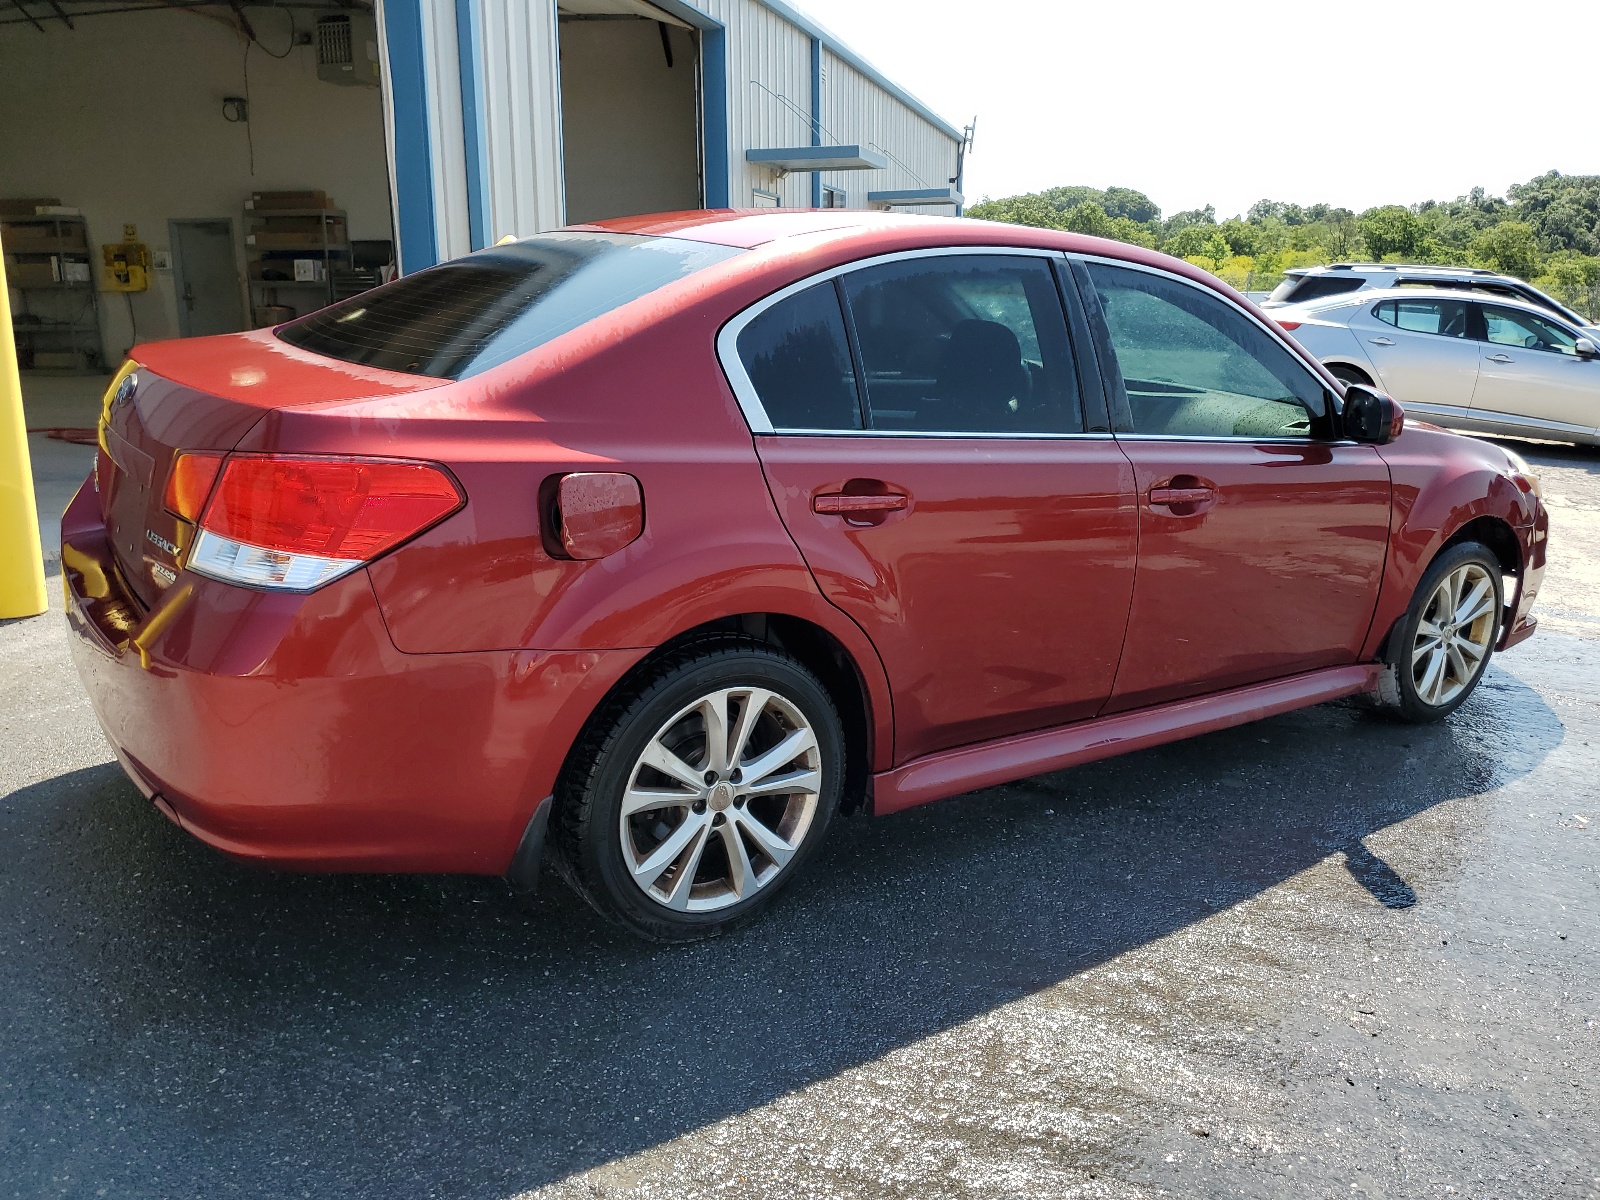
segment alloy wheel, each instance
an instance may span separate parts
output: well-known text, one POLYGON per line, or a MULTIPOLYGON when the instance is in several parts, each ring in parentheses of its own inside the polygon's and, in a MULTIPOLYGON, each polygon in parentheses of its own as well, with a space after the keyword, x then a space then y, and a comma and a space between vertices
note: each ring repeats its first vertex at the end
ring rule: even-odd
POLYGON ((1412 680, 1419 700, 1433 707, 1446 706, 1472 684, 1493 642, 1497 625, 1495 584, 1488 570, 1477 562, 1468 562, 1443 576, 1424 607, 1416 629, 1411 657, 1412 680))
POLYGON ((652 900, 676 912, 708 912, 733 906, 773 882, 798 852, 814 819, 822 787, 820 750, 816 733, 800 709, 777 692, 757 687, 730 687, 711 692, 680 710, 659 729, 634 764, 621 803, 619 833, 624 862, 634 883, 652 900))

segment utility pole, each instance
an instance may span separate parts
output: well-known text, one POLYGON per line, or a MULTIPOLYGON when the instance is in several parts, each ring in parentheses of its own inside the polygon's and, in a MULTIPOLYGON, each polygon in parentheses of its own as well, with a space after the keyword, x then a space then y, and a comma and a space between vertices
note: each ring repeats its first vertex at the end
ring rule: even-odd
POLYGON ((0 255, 0 619, 34 616, 47 610, 47 597, 31 467, 3 255, 0 255))

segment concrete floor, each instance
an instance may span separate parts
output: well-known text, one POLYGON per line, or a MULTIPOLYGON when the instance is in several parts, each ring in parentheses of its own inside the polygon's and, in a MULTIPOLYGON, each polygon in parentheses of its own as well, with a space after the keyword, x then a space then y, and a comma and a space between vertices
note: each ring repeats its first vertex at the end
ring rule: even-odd
MULTIPOLYGON (((1542 471, 1554 521, 1543 634, 1500 659, 1471 703, 1442 726, 1403 728, 1337 704, 884 818, 841 823, 808 884, 756 926, 720 942, 662 951, 614 934, 552 880, 532 917, 519 914, 492 879, 281 876, 232 866, 167 824, 119 774, 68 665, 57 588, 51 615, 0 627, 0 843, 0 1193, 31 1196, 866 1197, 1600 1197, 1600 1033, 1600 453, 1518 445, 1542 471)), ((51 445, 36 460, 51 512, 87 466, 88 451, 51 445)))

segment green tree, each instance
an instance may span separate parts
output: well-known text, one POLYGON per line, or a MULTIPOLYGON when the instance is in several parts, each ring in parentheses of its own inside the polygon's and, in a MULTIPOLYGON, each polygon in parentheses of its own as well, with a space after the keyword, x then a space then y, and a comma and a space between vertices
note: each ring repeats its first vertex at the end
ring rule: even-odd
POLYGON ((1161 244, 1161 250, 1166 254, 1185 259, 1199 257, 1205 254, 1207 245, 1215 228, 1196 224, 1182 226, 1161 244))
POLYGON ((1063 227, 1072 232, 1101 237, 1112 237, 1111 218, 1100 204, 1091 200, 1078 204, 1064 214, 1063 227))
POLYGON ((1381 260, 1391 255, 1412 256, 1418 249, 1425 234, 1423 222, 1404 206, 1388 205, 1365 210, 1358 219, 1359 230, 1369 255, 1375 260, 1381 260))
POLYGON ((997 221, 1044 228, 1063 228, 1061 213, 1039 194, 1027 194, 994 200, 985 199, 965 210, 967 215, 975 219, 997 221))
POLYGON ((1537 238, 1532 226, 1525 222, 1507 220, 1498 224, 1478 235, 1471 244, 1471 255, 1478 265, 1523 278, 1531 279, 1538 274, 1541 257, 1537 238))

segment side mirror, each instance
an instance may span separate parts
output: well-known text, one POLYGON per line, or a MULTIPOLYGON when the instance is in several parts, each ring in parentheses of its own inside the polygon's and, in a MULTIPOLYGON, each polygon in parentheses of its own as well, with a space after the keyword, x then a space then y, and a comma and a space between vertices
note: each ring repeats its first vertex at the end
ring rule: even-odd
POLYGON ((1600 357, 1600 348, 1591 338, 1581 337, 1575 341, 1574 350, 1579 358, 1593 358, 1600 357))
POLYGON ((1343 437, 1358 442, 1377 445, 1386 444, 1396 439, 1404 428, 1404 409, 1391 397, 1365 385, 1351 383, 1346 390, 1341 424, 1343 437))

